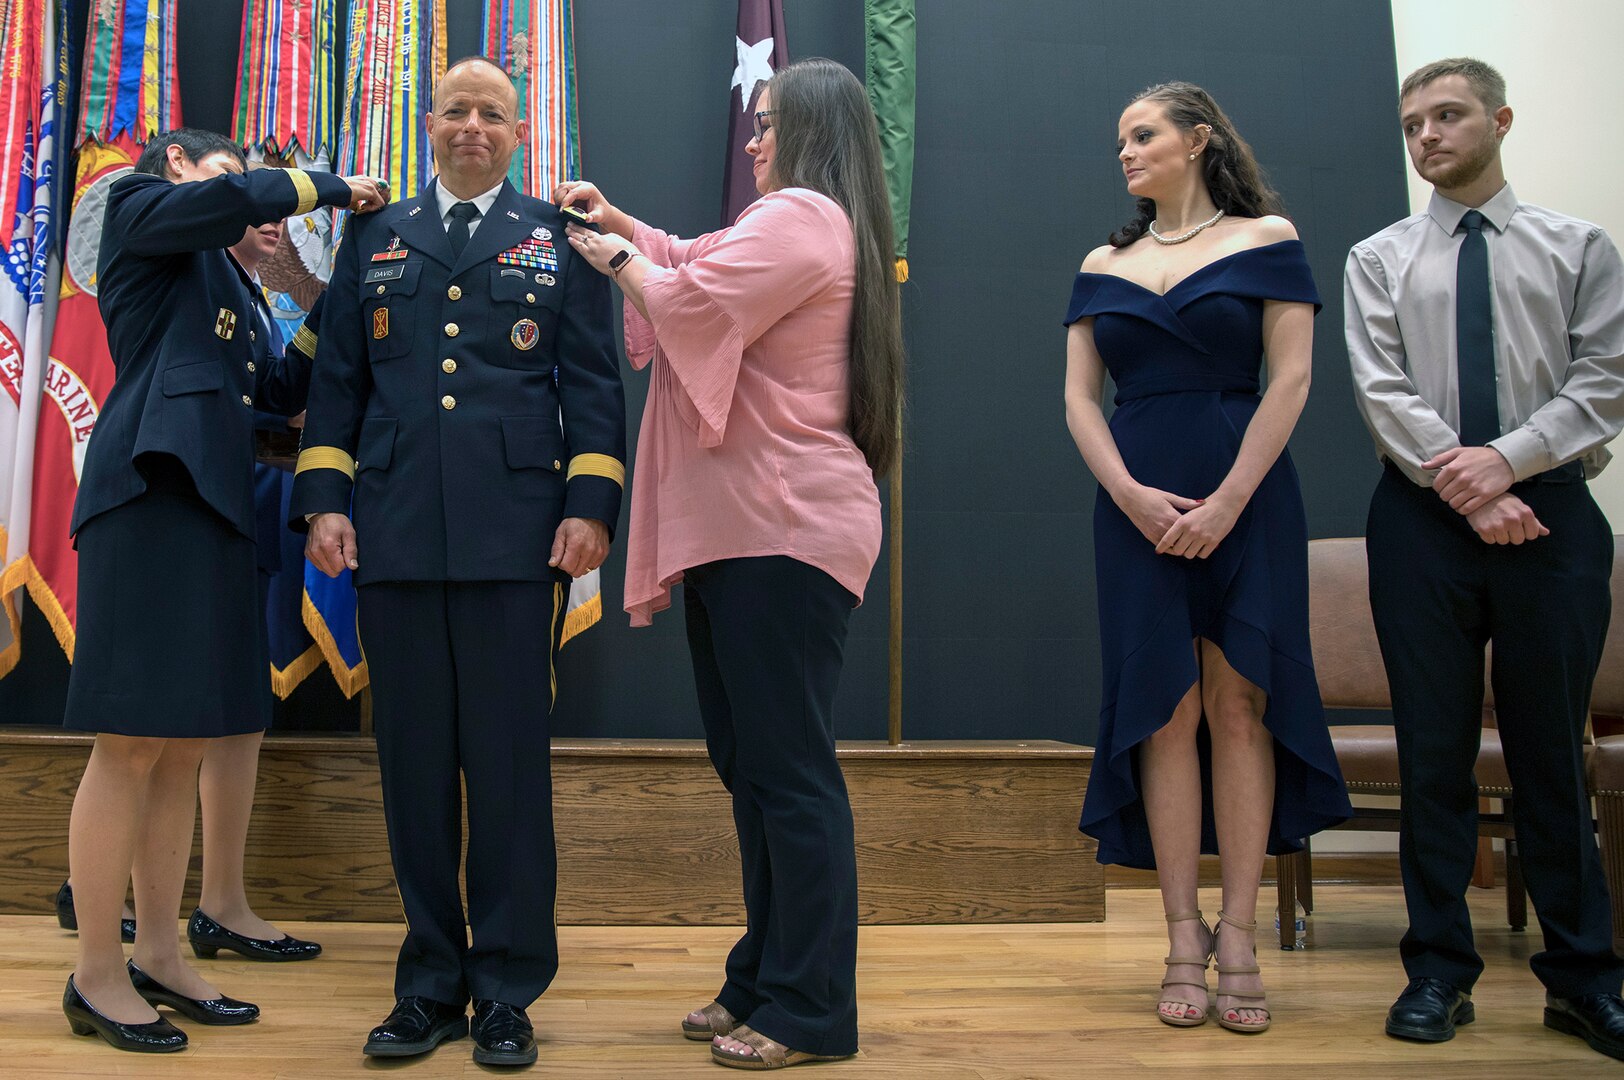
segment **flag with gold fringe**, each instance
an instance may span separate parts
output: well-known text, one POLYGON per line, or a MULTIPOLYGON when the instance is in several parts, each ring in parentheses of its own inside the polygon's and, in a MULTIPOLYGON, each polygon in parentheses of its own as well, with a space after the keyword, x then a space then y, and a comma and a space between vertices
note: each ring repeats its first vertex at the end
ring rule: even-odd
MULTIPOLYGON (((432 152, 422 120, 431 107, 433 86, 446 67, 446 0, 350 0, 344 87, 339 103, 341 119, 335 154, 337 171, 345 175, 364 174, 388 180, 395 199, 415 196, 434 174, 432 152)), ((303 620, 347 698, 367 685, 368 674, 355 623, 355 594, 348 569, 331 579, 307 562, 304 566, 303 620)), ((342 213, 332 235, 341 239, 342 213)))
POLYGON ((0 145, 0 245, 4 251, 4 278, 0 282, 0 611, 0 678, 14 669, 21 652, 21 621, 16 592, 28 582, 33 567, 28 558, 35 442, 48 352, 48 332, 60 262, 54 249, 54 216, 61 65, 58 44, 58 14, 54 0, 16 0, 0 12, 0 145))
POLYGON ((77 600, 77 563, 69 530, 85 450, 115 373, 96 299, 98 255, 105 202, 111 184, 131 169, 142 142, 181 123, 175 60, 176 0, 101 0, 90 13, 83 58, 74 193, 58 306, 46 368, 35 449, 29 552, 29 594, 47 618, 70 661, 74 653, 77 600))
POLYGON ((555 183, 578 177, 580 168, 572 0, 488 0, 482 27, 483 54, 503 67, 512 79, 519 99, 519 118, 529 125, 529 145, 514 156, 508 177, 518 191, 547 201, 555 183))
MULTIPOLYGON (((483 54, 505 69, 513 82, 519 102, 519 119, 528 124, 528 144, 515 153, 508 179, 520 193, 548 201, 556 183, 580 176, 580 163, 572 0, 488 0, 482 25, 483 54)), ((571 583, 562 636, 562 644, 597 623, 602 618, 601 573, 596 569, 571 583)))

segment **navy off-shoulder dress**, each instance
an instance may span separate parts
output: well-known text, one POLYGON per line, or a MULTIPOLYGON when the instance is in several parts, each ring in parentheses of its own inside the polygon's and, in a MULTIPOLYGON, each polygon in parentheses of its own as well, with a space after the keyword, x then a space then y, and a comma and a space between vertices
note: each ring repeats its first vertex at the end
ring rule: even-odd
MULTIPOLYGON (((1099 862, 1151 869, 1155 864, 1138 774, 1140 744, 1169 721, 1176 705, 1200 676, 1192 639, 1205 638, 1220 647, 1231 666, 1268 695, 1263 722, 1275 741, 1276 784, 1268 850, 1275 854, 1301 849, 1301 839, 1349 818, 1351 809, 1326 727, 1311 656, 1308 626, 1307 527, 1296 472, 1282 451, 1229 534, 1206 560, 1161 555, 1102 490, 1095 501, 1094 527, 1104 686, 1096 757, 1079 828, 1099 841, 1099 862)), ((1136 482, 1188 497, 1205 498, 1218 488, 1236 460, 1244 433, 1259 405, 1263 309, 1266 300, 1320 303, 1302 244, 1293 239, 1237 252, 1208 264, 1160 295, 1117 275, 1078 273, 1065 323, 1092 316, 1094 343, 1118 388, 1110 428, 1125 464, 1136 482)), ((1202 851, 1217 853, 1211 801, 1211 747, 1204 723, 1198 735, 1203 781, 1202 851)))

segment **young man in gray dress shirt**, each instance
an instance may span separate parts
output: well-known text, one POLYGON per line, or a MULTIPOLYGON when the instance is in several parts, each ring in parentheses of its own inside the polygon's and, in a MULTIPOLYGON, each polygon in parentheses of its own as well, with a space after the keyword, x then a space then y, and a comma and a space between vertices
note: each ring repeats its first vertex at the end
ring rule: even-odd
POLYGON ((1401 120, 1412 163, 1435 190, 1428 208, 1353 246, 1345 269, 1346 335, 1360 409, 1387 466, 1371 503, 1367 528, 1371 602, 1391 689, 1402 785, 1401 861, 1410 925, 1399 947, 1410 982, 1386 1017, 1388 1035, 1442 1042, 1475 1018, 1469 994, 1484 965, 1474 948, 1465 896, 1475 854, 1477 798, 1473 769, 1480 738, 1486 644, 1493 642, 1492 682, 1524 872, 1545 939, 1530 965, 1547 989, 1546 1026, 1581 1038, 1599 1052, 1624 1059, 1624 1007, 1618 996, 1624 965, 1612 949, 1609 901, 1585 790, 1581 744, 1591 689, 1609 619, 1613 535, 1585 485, 1611 458, 1604 445, 1624 426, 1624 263, 1601 228, 1518 200, 1503 175, 1499 146, 1513 123, 1502 76, 1480 60, 1454 59, 1432 63, 1408 76, 1401 89, 1401 120))

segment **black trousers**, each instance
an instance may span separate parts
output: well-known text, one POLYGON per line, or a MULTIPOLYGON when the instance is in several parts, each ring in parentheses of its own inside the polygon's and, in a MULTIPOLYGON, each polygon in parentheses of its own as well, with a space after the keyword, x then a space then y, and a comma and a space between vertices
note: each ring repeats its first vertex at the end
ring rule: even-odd
POLYGON ((1591 690, 1610 616, 1611 530, 1583 482, 1525 482, 1512 488, 1550 531, 1550 536, 1515 546, 1486 544, 1436 495, 1388 467, 1373 497, 1367 527, 1371 604, 1392 694, 1402 791, 1400 858, 1410 924, 1399 948, 1409 977, 1431 976, 1469 991, 1484 966, 1474 947, 1465 895, 1474 862, 1478 800, 1473 768, 1480 741, 1486 643, 1493 642, 1492 682, 1499 731, 1514 792, 1514 822, 1525 878, 1543 932, 1545 949, 1530 959, 1535 975, 1558 997, 1619 990, 1624 968, 1611 946, 1610 905, 1584 784, 1581 744, 1591 690))
POLYGON ((358 623, 373 687, 375 724, 390 852, 408 927, 397 963, 395 996, 419 995, 455 1006, 475 997, 526 1007, 548 987, 558 968, 555 916, 556 871, 550 766, 549 717, 553 696, 553 662, 568 587, 554 582, 403 582, 363 585, 358 591, 358 623), (467 783, 466 915, 458 888, 462 842, 463 777, 467 783))
POLYGON ((758 1032, 796 1050, 833 1056, 857 1052, 856 998, 857 895, 853 821, 846 786, 836 758, 832 713, 853 596, 823 571, 785 556, 723 559, 686 570, 684 593, 688 635, 709 757, 732 798, 742 860, 747 929, 726 960, 726 982, 715 999, 758 1032))

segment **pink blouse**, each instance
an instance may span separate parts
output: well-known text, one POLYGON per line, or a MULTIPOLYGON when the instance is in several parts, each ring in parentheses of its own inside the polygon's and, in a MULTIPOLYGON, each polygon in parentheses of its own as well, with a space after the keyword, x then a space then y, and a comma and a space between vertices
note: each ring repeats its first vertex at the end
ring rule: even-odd
POLYGON ((731 228, 684 241, 637 221, 633 242, 654 264, 642 283, 649 320, 625 304, 625 347, 635 369, 653 364, 636 454, 627 545, 625 607, 635 627, 670 605, 670 589, 690 567, 725 558, 784 555, 820 568, 860 600, 881 545, 880 505, 872 473, 848 431, 849 336, 855 275, 854 240, 850 223, 839 203, 808 189, 787 189, 767 195, 746 209, 731 228))

